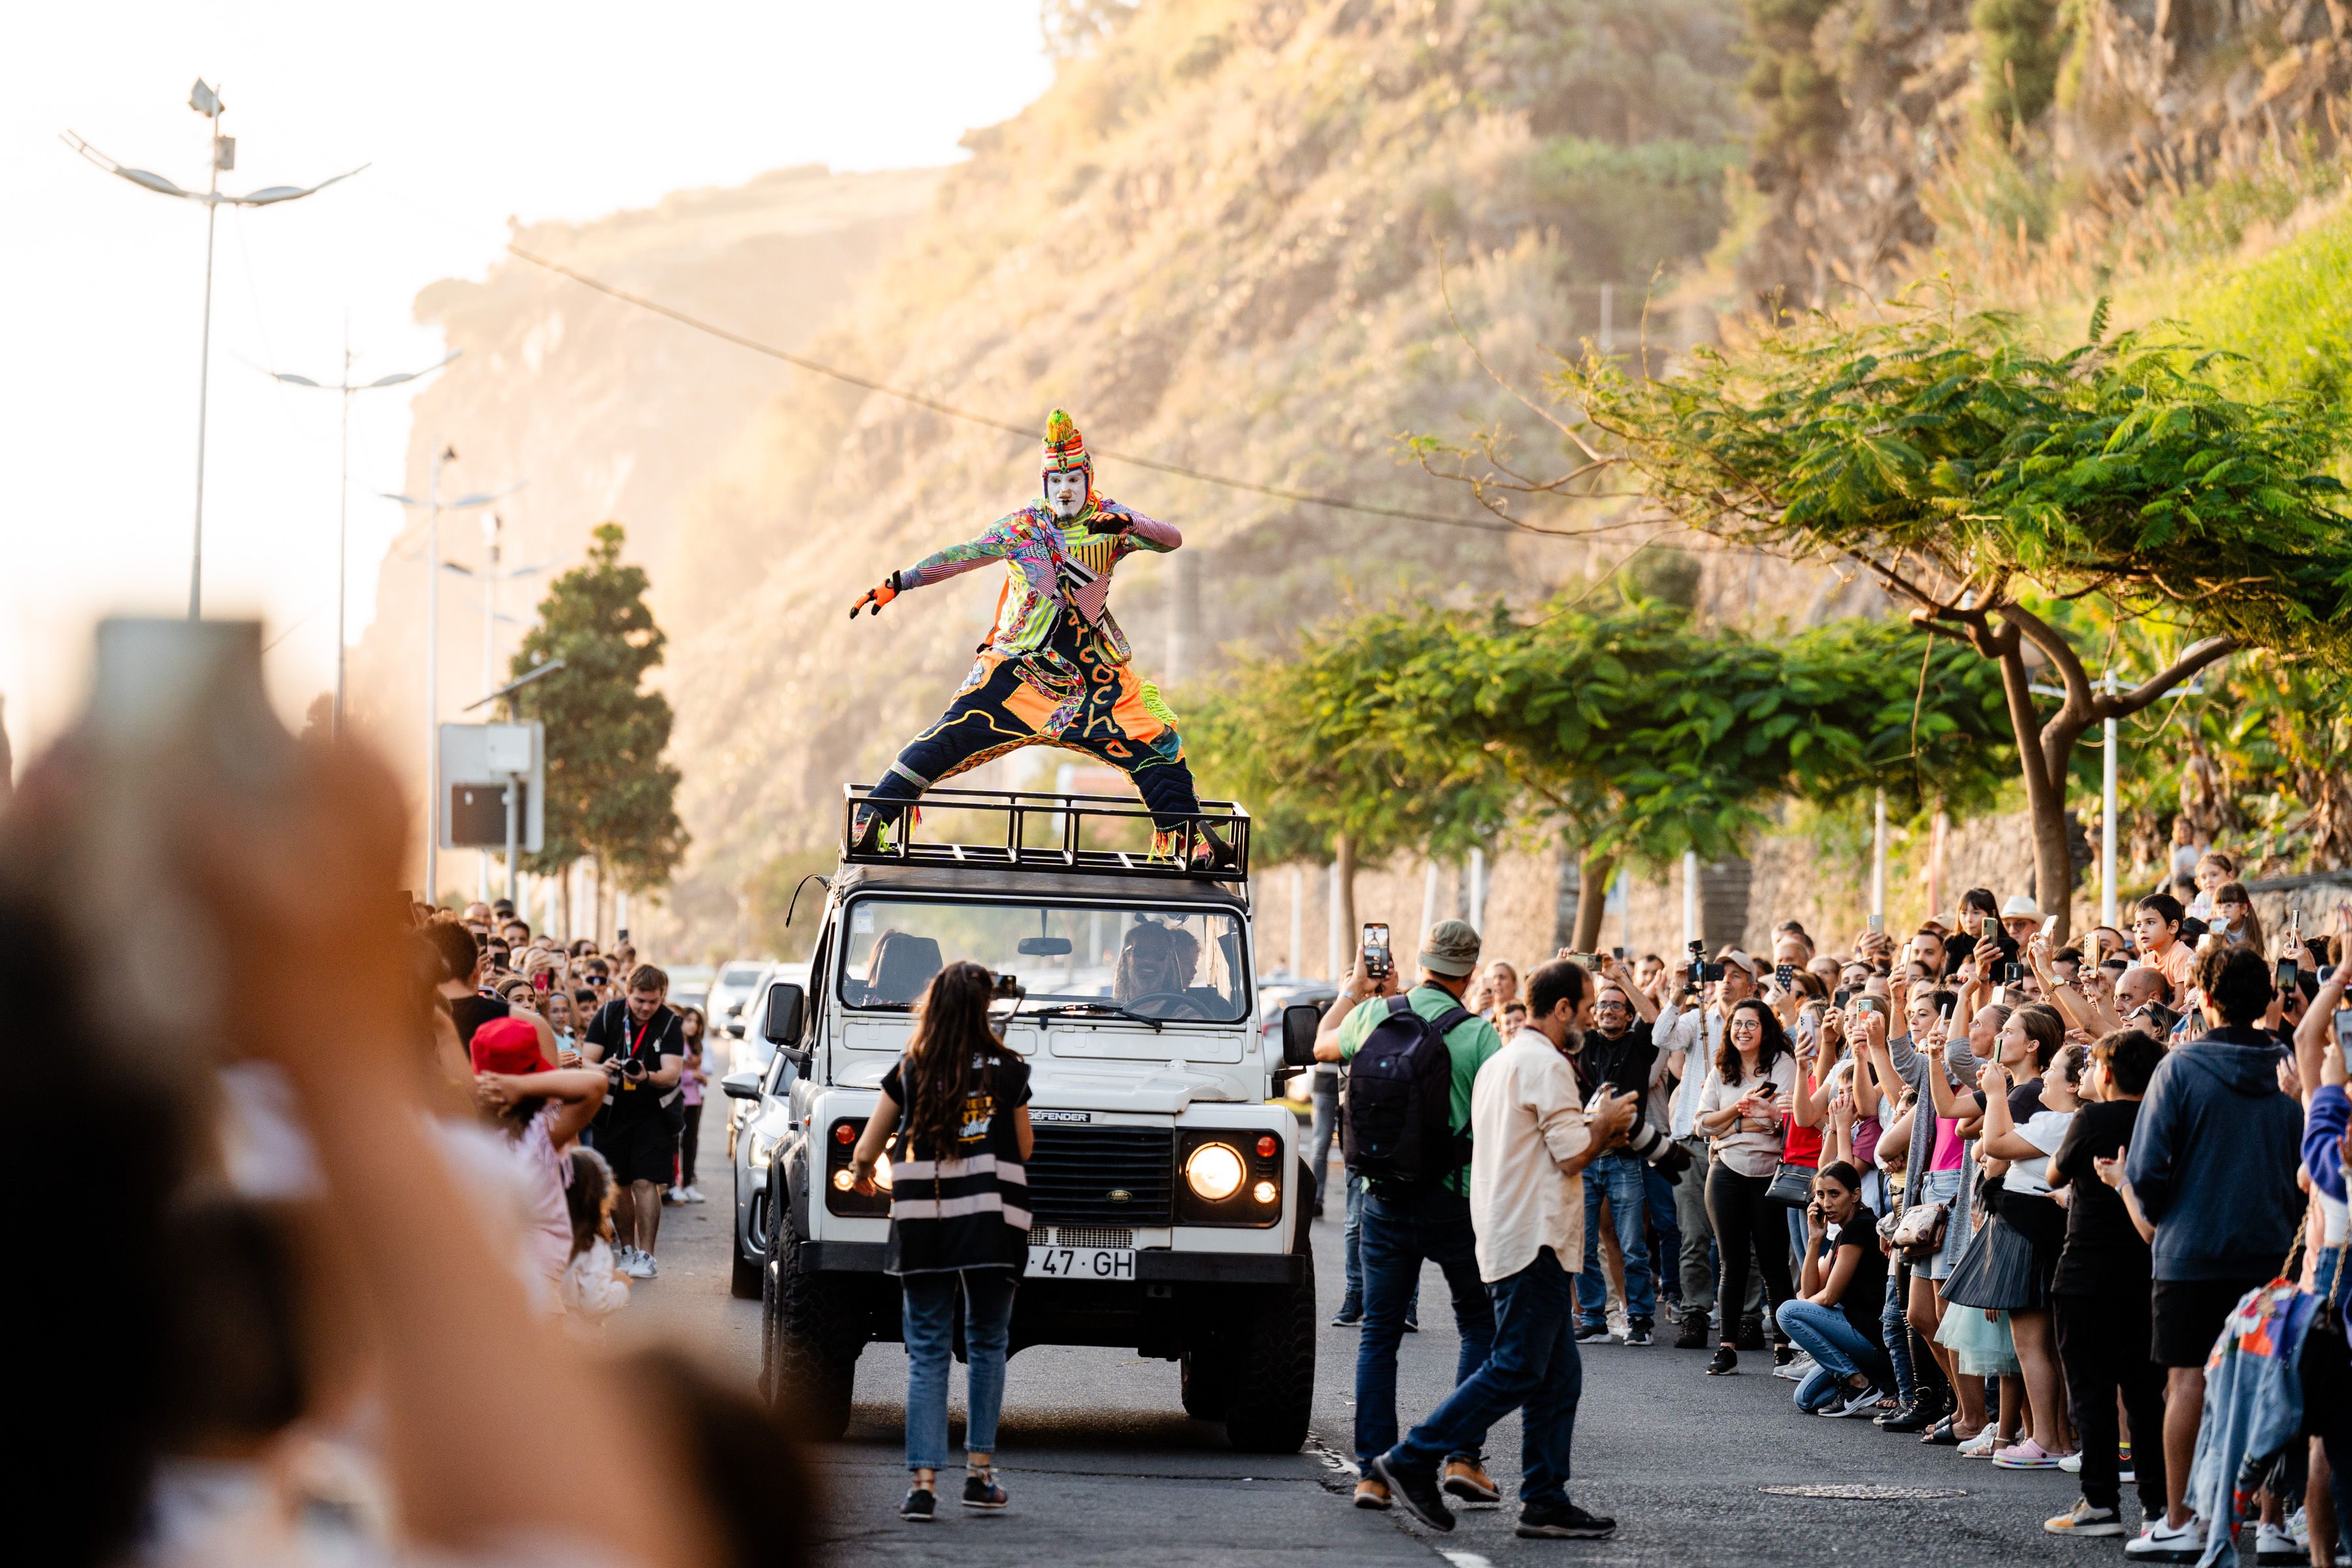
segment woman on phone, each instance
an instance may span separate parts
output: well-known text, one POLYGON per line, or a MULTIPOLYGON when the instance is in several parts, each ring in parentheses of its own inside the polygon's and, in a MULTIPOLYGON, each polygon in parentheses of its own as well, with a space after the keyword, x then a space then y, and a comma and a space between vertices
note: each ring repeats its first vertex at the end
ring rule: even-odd
MULTIPOLYGON (((1768 1319, 1793 1295, 1785 1221, 1768 1194, 1783 1149, 1782 1124, 1792 1102, 1798 1070, 1780 1020, 1765 1002, 1751 996, 1736 1004, 1697 1100, 1696 1124, 1711 1141, 1706 1199, 1721 1257, 1722 1279, 1717 1300, 1728 1304, 1744 1300, 1751 1248, 1763 1275, 1768 1319)), ((1710 1376, 1738 1372, 1736 1321, 1727 1306, 1718 1350, 1706 1370, 1710 1376)), ((1794 1358, 1775 1320, 1775 1363, 1794 1358)))
POLYGON ((885 1170, 892 1207, 884 1268, 902 1282, 904 1338, 909 1365, 905 1441, 913 1482, 899 1511, 909 1521, 929 1522, 935 1517, 935 1479, 947 1458, 949 1369, 958 1294, 962 1295, 969 1382, 965 1507, 1001 1510, 1008 1500, 992 1466, 1015 1287, 1026 1262, 1030 1215, 1024 1163, 1032 1152, 1028 1065, 1001 1042, 987 1018, 993 976, 980 964, 957 961, 939 971, 924 993, 906 1053, 882 1080, 880 1100, 854 1152, 851 1171, 857 1186, 870 1193, 877 1170, 885 1170))
POLYGON ((1801 1296, 1782 1303, 1776 1315, 1780 1324, 1817 1363, 1795 1391, 1795 1403, 1801 1411, 1838 1418, 1871 1411, 1895 1381, 1881 1327, 1887 1264, 1878 1247, 1876 1214, 1861 1200, 1859 1173, 1841 1159, 1822 1166, 1812 1182, 1813 1199, 1804 1212, 1809 1231, 1801 1296))

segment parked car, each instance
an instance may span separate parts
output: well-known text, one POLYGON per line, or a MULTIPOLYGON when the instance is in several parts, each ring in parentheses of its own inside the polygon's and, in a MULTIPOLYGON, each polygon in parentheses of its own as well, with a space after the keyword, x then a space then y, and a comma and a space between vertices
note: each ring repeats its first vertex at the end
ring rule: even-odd
POLYGON ((738 1022, 743 1004, 761 992, 759 984, 763 973, 776 962, 773 958, 736 958, 721 963, 709 987, 704 1009, 708 1022, 713 1031, 724 1029, 738 1022))

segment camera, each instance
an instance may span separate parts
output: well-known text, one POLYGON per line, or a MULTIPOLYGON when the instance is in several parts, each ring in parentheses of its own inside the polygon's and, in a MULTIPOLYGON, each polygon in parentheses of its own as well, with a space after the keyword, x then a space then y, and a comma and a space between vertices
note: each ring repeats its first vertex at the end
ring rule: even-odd
MULTIPOLYGON (((1637 1107, 1634 1119, 1625 1136, 1624 1149, 1643 1161, 1670 1183, 1676 1183, 1692 1163, 1691 1156, 1663 1130, 1650 1122, 1637 1107)), ((1601 1099, 1625 1092, 1606 1080, 1597 1088, 1593 1103, 1597 1105, 1601 1099)))

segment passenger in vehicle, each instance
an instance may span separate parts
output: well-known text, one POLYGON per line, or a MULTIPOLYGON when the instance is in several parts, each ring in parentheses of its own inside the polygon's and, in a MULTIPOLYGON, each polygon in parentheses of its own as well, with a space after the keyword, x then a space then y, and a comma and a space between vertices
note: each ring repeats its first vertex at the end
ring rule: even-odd
POLYGON ((944 964, 937 940, 890 928, 880 934, 869 957, 861 995, 851 998, 853 1005, 874 1006, 912 1006, 944 964))

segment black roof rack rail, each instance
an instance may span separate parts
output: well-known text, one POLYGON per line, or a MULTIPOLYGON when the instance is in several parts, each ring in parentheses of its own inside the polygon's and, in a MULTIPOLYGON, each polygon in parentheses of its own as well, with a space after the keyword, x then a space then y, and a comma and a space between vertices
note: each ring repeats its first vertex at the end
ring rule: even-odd
POLYGON ((1178 826, 1172 857, 1156 857, 1147 851, 1087 847, 1084 840, 1088 823, 1116 827, 1139 824, 1147 837, 1154 827, 1151 813, 1138 797, 932 787, 917 801, 874 798, 871 784, 845 784, 839 854, 845 864, 961 866, 1246 883, 1251 820, 1245 809, 1231 801, 1201 801, 1201 813, 1178 826), (920 836, 920 809, 976 814, 1003 820, 1003 833, 988 843, 924 841, 920 836), (859 807, 869 806, 894 822, 884 847, 856 848, 855 825, 859 807), (1194 865, 1205 832, 1224 846, 1212 863, 1194 865), (1053 841, 1045 845, 1031 841, 1041 825, 1053 841))

